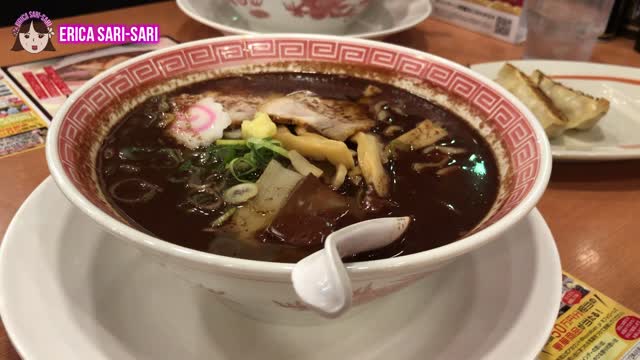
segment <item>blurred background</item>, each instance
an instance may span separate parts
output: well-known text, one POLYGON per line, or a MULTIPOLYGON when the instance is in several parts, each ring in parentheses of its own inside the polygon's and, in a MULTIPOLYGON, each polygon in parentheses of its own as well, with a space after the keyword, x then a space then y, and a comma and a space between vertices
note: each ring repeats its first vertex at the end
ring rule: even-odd
POLYGON ((28 0, 15 0, 13 1, 4 1, 2 5, 3 8, 0 26, 6 26, 13 25, 17 17, 26 11, 37 10, 45 14, 52 19, 89 13, 137 5, 159 2, 162 0, 116 0, 74 1, 28 0))
MULTIPOLYGON (((33 10, 38 10, 46 14, 52 19, 89 13, 125 7, 172 0, 102 0, 78 2, 74 1, 73 2, 44 0, 15 0, 15 1, 4 1, 0 26, 9 26, 14 24, 16 18, 26 11, 33 10)), ((616 0, 610 18, 604 37, 612 37, 617 35, 630 36, 634 36, 639 33, 640 25, 640 0, 616 0)), ((523 0, 507 0, 507 1, 521 3, 523 0)), ((386 1, 403 1, 401 0, 383 0, 386 1)))

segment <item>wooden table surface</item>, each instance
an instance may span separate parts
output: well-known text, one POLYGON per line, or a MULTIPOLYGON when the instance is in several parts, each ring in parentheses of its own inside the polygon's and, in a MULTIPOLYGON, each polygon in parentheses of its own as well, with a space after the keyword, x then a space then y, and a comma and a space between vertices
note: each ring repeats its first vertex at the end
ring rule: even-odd
MULTIPOLYGON (((574 164, 555 163, 549 187, 538 206, 552 230, 561 256, 563 268, 633 310, 640 312, 640 222, 635 216, 640 215, 640 161, 574 164)), ((386 41, 426 51, 466 65, 474 63, 522 58, 522 46, 515 46, 434 20, 428 20, 410 30, 388 37, 386 41)), ((196 22, 184 15, 172 1, 63 19, 65 23, 158 23, 162 33, 182 42, 221 35, 220 33, 196 22)), ((4 234, 6 228, 17 209, 35 187, 49 175, 43 149, 38 149, 0 160, 0 235, 4 234)), ((632 50, 632 41, 624 38, 597 44, 592 60, 598 62, 640 67, 640 55, 632 50)), ((13 41, 9 28, 0 28, 0 41, 6 50, 0 51, 0 65, 7 65, 86 50, 98 46, 82 45, 57 45, 55 53, 33 55, 25 52, 12 52, 7 49, 13 41)), ((0 360, 19 359, 4 330, 0 327, 0 360)), ((63 23, 62 19, 54 19, 54 24, 63 23)))

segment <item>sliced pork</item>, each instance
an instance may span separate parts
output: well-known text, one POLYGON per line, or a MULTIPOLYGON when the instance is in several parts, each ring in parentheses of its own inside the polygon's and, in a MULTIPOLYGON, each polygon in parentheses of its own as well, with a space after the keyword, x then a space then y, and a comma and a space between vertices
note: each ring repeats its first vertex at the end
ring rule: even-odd
POLYGON ((356 133, 362 131, 366 131, 375 126, 375 121, 370 119, 365 109, 358 104, 354 102, 322 98, 309 91, 301 91, 268 101, 259 110, 268 113, 277 123, 290 124, 310 128, 330 139, 344 141, 356 133))

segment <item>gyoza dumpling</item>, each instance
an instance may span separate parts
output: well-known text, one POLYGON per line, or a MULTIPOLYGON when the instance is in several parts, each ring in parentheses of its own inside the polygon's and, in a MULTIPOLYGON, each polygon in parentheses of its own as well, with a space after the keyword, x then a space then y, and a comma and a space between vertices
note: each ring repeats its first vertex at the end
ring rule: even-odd
POLYGON ((579 91, 572 89, 552 80, 539 70, 535 70, 531 76, 532 81, 553 101, 554 105, 564 113, 568 120, 567 129, 575 129, 587 130, 593 127, 609 110, 609 101, 601 98, 595 98, 579 91))
POLYGON ((516 96, 519 99, 530 109, 540 122, 549 138, 555 137, 561 134, 566 128, 568 121, 566 117, 553 103, 550 98, 539 89, 528 76, 507 62, 501 69, 496 80, 501 85, 516 96))

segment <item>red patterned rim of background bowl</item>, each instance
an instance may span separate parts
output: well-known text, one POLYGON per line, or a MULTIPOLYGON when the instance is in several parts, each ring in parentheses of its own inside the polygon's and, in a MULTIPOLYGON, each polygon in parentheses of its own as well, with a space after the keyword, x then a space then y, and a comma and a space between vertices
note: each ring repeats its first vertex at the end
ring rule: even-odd
POLYGON ((511 164, 511 188, 503 204, 476 232, 498 221, 517 206, 531 191, 540 173, 542 149, 533 129, 522 112, 508 99, 487 85, 437 59, 419 57, 408 51, 390 49, 381 44, 346 39, 266 38, 257 37, 217 41, 196 44, 158 53, 131 63, 99 81, 80 95, 63 116, 55 121, 61 121, 58 140, 58 153, 65 174, 86 199, 105 212, 119 218, 99 196, 95 184, 82 165, 77 135, 98 128, 99 114, 135 89, 156 83, 161 80, 187 74, 231 65, 275 61, 306 61, 342 63, 371 66, 394 71, 405 76, 420 79, 468 101, 469 105, 482 115, 500 138, 508 151, 511 164))

